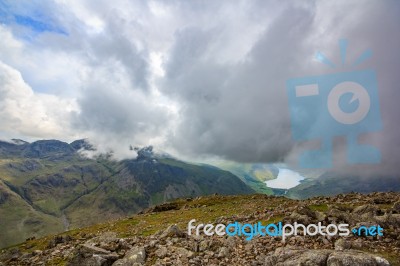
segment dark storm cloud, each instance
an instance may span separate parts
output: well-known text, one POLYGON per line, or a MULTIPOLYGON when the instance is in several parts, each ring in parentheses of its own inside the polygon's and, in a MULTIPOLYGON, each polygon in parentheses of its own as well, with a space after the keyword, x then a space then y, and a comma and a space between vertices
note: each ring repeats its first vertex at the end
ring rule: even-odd
POLYGON ((154 133, 162 131, 162 127, 167 120, 168 116, 160 110, 151 102, 149 102, 146 96, 137 91, 131 92, 129 88, 117 87, 121 84, 112 84, 108 83, 97 84, 95 83, 86 88, 83 96, 79 99, 80 111, 76 118, 76 126, 80 129, 91 132, 101 132, 101 134, 109 134, 109 139, 117 136, 123 138, 127 138, 135 136, 139 134, 145 134, 154 135, 154 133), (121 93, 115 93, 115 90, 119 90, 121 93))
POLYGON ((118 15, 113 12, 107 16, 109 22, 106 26, 103 33, 98 35, 90 40, 87 44, 88 46, 86 51, 90 59, 91 65, 96 66, 109 63, 109 60, 116 60, 123 65, 127 75, 130 79, 132 83, 132 87, 147 90, 148 88, 149 69, 147 61, 148 53, 145 46, 140 52, 135 41, 135 36, 129 36, 129 34, 122 29, 129 27, 137 27, 137 25, 123 25, 128 23, 122 19, 118 18, 118 15))
MULTIPOLYGON (((340 62, 338 40, 344 38, 349 40, 348 59, 353 59, 367 49, 373 49, 374 58, 361 67, 372 67, 378 74, 381 111, 384 129, 380 134, 371 134, 364 141, 375 145, 382 150, 383 162, 379 168, 397 168, 400 139, 397 120, 399 92, 399 55, 398 50, 400 37, 399 24, 400 12, 399 3, 391 1, 367 1, 362 4, 341 2, 333 3, 320 1, 314 5, 300 6, 288 6, 269 24, 249 51, 238 63, 220 63, 218 59, 209 55, 211 49, 219 40, 225 28, 210 29, 205 27, 188 27, 177 32, 173 49, 166 67, 166 77, 163 86, 163 92, 179 100, 182 104, 182 119, 177 129, 170 139, 179 150, 187 153, 217 155, 237 161, 266 162, 285 159, 290 161, 298 154, 299 146, 292 141, 285 84, 288 78, 339 72, 344 69, 333 70, 326 66, 312 60, 316 51, 321 50, 333 60, 340 62)), ((344 154, 346 145, 336 147, 336 152, 344 154)), ((232 41, 240 41, 241 36, 240 31, 232 41)), ((357 70, 348 68, 344 71, 357 70)))
POLYGON ((279 16, 263 33, 243 60, 233 64, 220 64, 207 55, 207 48, 213 45, 221 33, 216 30, 202 30, 198 28, 188 28, 176 33, 176 42, 169 62, 166 67, 167 71, 165 89, 166 94, 175 95, 184 102, 184 113, 183 120, 176 133, 171 139, 175 145, 186 151, 213 154, 240 161, 269 161, 282 160, 291 149, 290 132, 286 92, 284 85, 287 78, 297 74, 294 70, 298 69, 302 65, 307 34, 313 22, 312 10, 301 8, 287 8, 279 16))

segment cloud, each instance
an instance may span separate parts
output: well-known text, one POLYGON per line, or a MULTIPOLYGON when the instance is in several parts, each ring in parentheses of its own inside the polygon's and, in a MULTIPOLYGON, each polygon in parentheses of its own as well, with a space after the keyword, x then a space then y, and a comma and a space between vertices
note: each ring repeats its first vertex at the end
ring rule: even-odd
MULTIPOLYGON (((338 39, 349 38, 348 61, 353 60, 368 48, 374 50, 374 59, 364 64, 361 68, 373 68, 378 72, 381 108, 384 130, 379 134, 372 134, 363 137, 363 141, 376 146, 382 150, 383 163, 377 167, 344 167, 345 163, 347 143, 335 141, 335 153, 343 155, 335 162, 338 169, 371 171, 375 168, 393 175, 397 170, 397 160, 399 136, 395 117, 398 109, 393 96, 400 92, 395 89, 399 81, 393 70, 399 69, 397 53, 393 54, 400 39, 399 33, 395 28, 398 22, 399 9, 393 8, 382 3, 368 2, 363 6, 353 3, 320 1, 306 5, 286 5, 274 14, 274 20, 263 23, 261 19, 256 25, 264 29, 260 34, 253 36, 252 41, 247 40, 251 47, 248 52, 232 62, 222 60, 218 57, 230 48, 230 44, 241 40, 240 32, 224 42, 225 46, 215 50, 224 34, 230 31, 231 24, 214 27, 209 25, 193 27, 186 27, 175 34, 175 42, 165 67, 166 73, 163 86, 163 92, 179 100, 182 106, 181 112, 182 120, 169 140, 181 151, 194 154, 218 155, 236 161, 264 162, 285 160, 290 163, 295 163, 300 151, 307 149, 307 145, 293 143, 291 133, 286 90, 286 79, 294 77, 309 76, 355 70, 348 67, 343 69, 333 70, 311 59, 318 49, 340 63, 338 39)), ((248 13, 268 17, 264 10, 253 9, 248 13)), ((253 24, 249 23, 244 26, 252 29, 253 24)))
POLYGON ((74 100, 61 99, 56 96, 38 93, 34 93, 30 87, 24 81, 20 73, 16 70, 5 64, 0 61, 0 93, 1 97, 0 102, 0 131, 8 132, 8 134, 12 133, 18 136, 22 135, 39 138, 65 138, 69 133, 71 138, 74 134, 70 131, 71 127, 68 123, 70 113, 77 108, 74 100))
MULTIPOLYGON (((25 87, 23 95, 31 95, 42 107, 30 110, 33 117, 40 117, 45 112, 52 125, 38 131, 44 139, 56 134, 62 140, 77 135, 90 138, 106 150, 113 148, 122 156, 129 156, 128 146, 152 144, 182 156, 192 157, 205 156, 218 156, 231 160, 246 162, 295 161, 299 152, 307 146, 292 142, 286 84, 288 78, 334 73, 338 71, 353 71, 350 67, 332 69, 312 59, 315 53, 320 51, 337 63, 341 61, 337 41, 343 38, 349 39, 348 60, 352 61, 366 49, 371 49, 375 55, 358 69, 373 68, 377 73, 384 131, 366 136, 363 140, 381 148, 384 163, 379 167, 398 171, 399 137, 397 121, 399 85, 399 37, 400 4, 395 1, 366 1, 362 2, 334 1, 308 1, 298 2, 266 1, 216 1, 212 2, 188 1, 117 1, 112 5, 107 1, 58 1, 35 2, 35 7, 7 2, 10 8, 2 10, 12 17, 16 14, 38 21, 43 21, 32 12, 39 8, 45 17, 49 17, 53 28, 62 29, 68 34, 60 34, 55 31, 35 31, 31 26, 13 21, 0 25, 0 60, 6 64, 5 73, 19 72, 24 82, 8 86, 25 87), (64 102, 76 102, 73 111, 62 111, 64 102), (30 34, 30 38, 23 38, 21 32, 30 34)), ((10 111, 18 107, 3 106, 8 115, 1 116, 2 130, 28 136, 36 136, 35 130, 21 110, 15 113, 10 111), (11 123, 19 116, 17 125, 11 123)), ((335 152, 344 158, 346 143, 340 137, 335 152)), ((12 89, 7 89, 7 98, 24 97, 9 94, 12 89)), ((343 169, 344 162, 339 162, 338 167, 343 169)))
MULTIPOLYGON (((187 28, 177 33, 175 42, 169 61, 166 66, 166 82, 163 87, 166 94, 174 95, 184 103, 182 109, 184 113, 182 121, 171 140, 175 145, 188 152, 212 154, 240 161, 269 161, 282 160, 291 148, 290 131, 285 86, 286 79, 296 74, 295 70, 301 68, 309 29, 312 25, 314 17, 311 10, 303 8, 289 8, 282 11, 274 21, 266 23, 262 32, 253 39, 252 48, 237 61, 220 63, 216 52, 209 49, 219 42, 221 34, 225 29, 216 30, 212 29, 187 28)), ((226 43, 228 49, 230 44, 238 37, 226 43)))
POLYGON ((157 145, 162 145, 164 141, 164 132, 168 132, 169 120, 173 114, 170 110, 159 102, 157 97, 148 94, 142 90, 138 89, 132 89, 130 80, 124 71, 121 63, 116 61, 107 63, 107 67, 101 68, 96 68, 96 71, 90 74, 82 94, 78 99, 78 103, 80 110, 75 115, 73 121, 74 128, 88 137, 92 142, 96 143, 100 151, 113 149, 117 157, 131 156, 132 152, 128 150, 130 145, 144 146, 150 143, 157 145))

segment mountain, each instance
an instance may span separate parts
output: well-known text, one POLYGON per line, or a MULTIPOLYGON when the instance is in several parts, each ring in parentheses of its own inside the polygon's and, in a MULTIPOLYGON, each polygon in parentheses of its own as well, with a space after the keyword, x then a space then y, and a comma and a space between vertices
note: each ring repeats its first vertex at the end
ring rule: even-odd
POLYGON ((33 236, 37 237, 132 215, 152 206, 178 198, 193 197, 218 193, 225 195, 257 193, 268 194, 281 194, 291 198, 301 199, 322 195, 335 195, 353 191, 365 193, 376 191, 400 191, 400 178, 379 176, 368 178, 353 176, 342 176, 332 172, 293 170, 302 174, 305 178, 300 184, 292 188, 283 190, 267 188, 265 181, 276 178, 281 168, 288 168, 281 164, 243 164, 222 161, 209 164, 184 162, 164 153, 160 154, 153 151, 153 147, 129 148, 138 155, 135 159, 116 161, 111 159, 110 155, 100 155, 91 159, 82 156, 80 151, 95 151, 87 140, 78 140, 68 144, 58 140, 42 140, 31 143, 20 140, 13 140, 9 142, 0 141, 0 227, 5 229, 0 231, 0 247, 11 245, 33 236))
POLYGON ((270 180, 277 178, 279 172, 279 168, 274 164, 264 164, 258 163, 254 164, 250 163, 239 163, 228 161, 219 160, 210 162, 212 164, 222 169, 229 171, 237 176, 244 182, 258 193, 270 195, 275 194, 271 188, 267 187, 265 181, 270 180))
POLYGON ((331 172, 327 172, 316 178, 309 178, 302 181, 301 184, 291 189, 287 192, 286 196, 293 198, 302 199, 318 196, 336 195, 342 193, 358 192, 363 193, 369 193, 375 191, 385 192, 394 191, 400 191, 400 176, 376 176, 368 177, 345 175, 347 176, 331 172))
POLYGON ((22 142, 0 142, 0 218, 0 248, 20 242, 31 236, 37 237, 84 226, 137 213, 147 207, 180 197, 192 197, 211 194, 247 194, 255 192, 233 174, 215 167, 210 167, 191 164, 166 156, 159 156, 153 153, 152 146, 137 150, 138 155, 136 159, 115 161, 104 155, 91 159, 82 157, 78 151, 94 149, 84 140, 75 141, 70 144, 56 140, 41 140, 32 143, 22 142))
POLYGON ((147 209, 140 214, 112 221, 37 239, 31 239, 17 246, 3 250, 0 254, 0 264, 9 265, 65 265, 70 266, 83 265, 268 265, 329 265, 380 266, 400 265, 400 193, 374 193, 368 194, 352 193, 339 195, 332 197, 320 197, 304 200, 294 200, 282 197, 260 195, 223 196, 219 195, 180 199, 147 209), (325 228, 329 224, 347 223, 351 229, 379 224, 383 229, 383 236, 368 237, 349 232, 348 236, 330 235, 303 235, 301 230, 297 236, 288 236, 283 243, 281 236, 256 236, 247 241, 245 235, 231 237, 214 235, 208 236, 203 233, 199 236, 187 235, 188 223, 193 219, 197 219, 192 225, 207 224, 228 224, 237 221, 242 224, 255 224, 260 222, 265 226, 269 224, 301 222, 305 225, 321 223, 325 228))
POLYGON ((338 172, 328 171, 325 169, 306 169, 298 168, 281 163, 274 163, 264 164, 258 163, 254 164, 250 163, 238 163, 219 160, 221 161, 213 161, 212 164, 217 166, 222 169, 230 171, 238 177, 249 186, 259 193, 271 195, 283 195, 290 198, 297 199, 304 199, 317 196, 328 196, 353 192, 368 193, 376 191, 386 192, 393 191, 400 191, 400 176, 375 175, 367 177, 358 175, 344 175, 338 172), (299 181, 300 183, 291 188, 285 188, 267 187, 273 182, 267 182, 275 179, 279 180, 279 184, 283 183, 287 184, 291 184, 290 176, 280 175, 281 170, 288 170, 295 175, 298 174, 305 179, 299 181))

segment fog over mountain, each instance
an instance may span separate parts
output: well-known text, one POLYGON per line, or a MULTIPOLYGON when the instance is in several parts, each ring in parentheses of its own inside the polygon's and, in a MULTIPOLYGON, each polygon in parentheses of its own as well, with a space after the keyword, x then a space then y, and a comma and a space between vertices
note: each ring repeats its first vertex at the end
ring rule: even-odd
POLYGON ((291 135, 286 80, 295 77, 310 76, 356 70, 374 69, 377 74, 381 118, 383 123, 383 131, 364 136, 363 142, 377 146, 382 154, 382 164, 373 166, 344 167, 343 155, 346 147, 342 138, 335 141, 335 167, 346 173, 350 171, 386 174, 390 175, 399 173, 400 136, 399 125, 400 74, 400 30, 400 1, 375 1, 174 1, 55 1, 4 1, 0 3, 0 119, 0 139, 20 138, 25 140, 54 139, 69 141, 80 138, 87 138, 102 151, 114 150, 115 156, 122 158, 132 156, 128 145, 138 146, 153 145, 161 150, 187 158, 216 157, 242 162, 268 162, 283 161, 295 165, 298 153, 305 148, 291 139, 291 135), (347 64, 341 66, 338 39, 348 39, 347 64), (320 63, 313 56, 319 50, 338 66, 334 69, 320 63), (373 50, 373 56, 357 67, 350 64, 367 49, 373 50))

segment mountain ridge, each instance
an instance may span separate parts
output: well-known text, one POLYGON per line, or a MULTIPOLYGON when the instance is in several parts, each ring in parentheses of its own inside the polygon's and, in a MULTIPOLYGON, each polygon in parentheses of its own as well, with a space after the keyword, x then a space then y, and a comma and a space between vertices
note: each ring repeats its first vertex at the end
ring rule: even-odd
POLYGON ((81 156, 80 151, 84 149, 89 150, 94 148, 84 140, 75 141, 70 144, 56 140, 43 140, 30 143, 22 142, 18 144, 0 141, 0 215, 5 218, 0 221, 0 225, 5 229, 0 240, 0 246, 5 246, 19 242, 30 236, 40 236, 50 233, 59 232, 65 229, 80 227, 136 213, 152 205, 164 202, 178 197, 206 195, 215 193, 226 194, 246 194, 255 192, 234 175, 229 172, 216 168, 212 169, 190 164, 167 156, 157 157, 153 152, 151 146, 137 150, 137 158, 118 161, 111 160, 107 155, 100 155, 92 159, 81 156), (16 223, 20 223, 20 227, 12 227, 16 223), (29 216, 36 217, 33 221, 29 220, 29 216))

